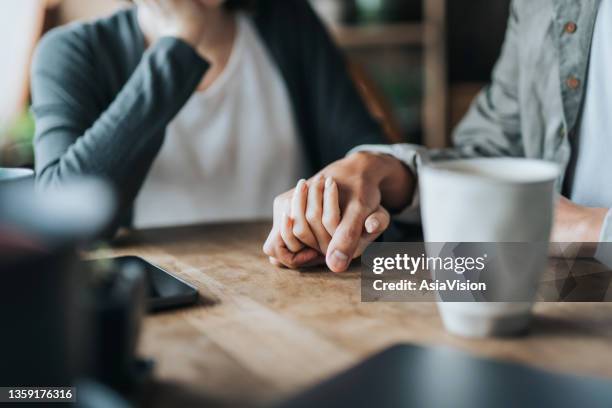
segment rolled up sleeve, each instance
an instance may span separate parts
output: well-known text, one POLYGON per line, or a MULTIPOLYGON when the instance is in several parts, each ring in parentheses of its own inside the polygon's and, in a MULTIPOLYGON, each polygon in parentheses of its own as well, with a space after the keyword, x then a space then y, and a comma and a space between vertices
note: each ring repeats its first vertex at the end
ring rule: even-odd
POLYGON ((612 242, 612 208, 607 213, 604 219, 600 234, 599 241, 594 258, 598 261, 609 267, 612 267, 612 254, 608 250, 610 245, 606 243, 612 242))

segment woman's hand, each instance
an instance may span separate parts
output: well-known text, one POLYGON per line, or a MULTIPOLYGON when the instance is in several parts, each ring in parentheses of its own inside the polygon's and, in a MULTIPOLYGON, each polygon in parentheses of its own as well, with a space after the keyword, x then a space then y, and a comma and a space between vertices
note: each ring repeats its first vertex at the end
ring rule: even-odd
POLYGON ((197 0, 136 0, 138 7, 138 17, 140 25, 148 41, 152 43, 163 37, 169 36, 181 39, 196 48, 202 39, 206 26, 205 21, 206 11, 207 7, 197 0))
MULTIPOLYGON (((324 263, 325 259, 321 252, 316 249, 307 247, 296 237, 293 231, 295 223, 291 217, 292 211, 292 203, 296 194, 296 189, 287 192, 275 198, 273 212, 273 227, 263 247, 264 253, 270 257, 270 262, 277 266, 284 266, 289 268, 296 269, 301 267, 312 266, 324 263)), ((303 187, 305 182, 300 182, 303 187)))

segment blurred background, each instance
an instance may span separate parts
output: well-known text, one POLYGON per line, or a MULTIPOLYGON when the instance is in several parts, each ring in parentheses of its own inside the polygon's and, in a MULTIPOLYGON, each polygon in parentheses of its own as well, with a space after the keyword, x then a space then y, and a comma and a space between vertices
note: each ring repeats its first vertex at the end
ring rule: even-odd
MULTIPOLYGON (((433 147, 448 146, 450 131, 466 111, 473 97, 487 82, 503 41, 510 0, 304 0, 310 2, 322 18, 340 47, 347 53, 354 78, 372 113, 383 122, 390 141, 418 143, 433 147)), ((128 4, 119 0, 21 0, 1 2, 0 9, 0 50, 4 62, 0 66, 0 88, 3 96, 0 100, 0 167, 29 167, 33 165, 32 142, 34 124, 28 112, 29 100, 29 66, 33 49, 43 34, 51 28, 74 21, 92 19, 108 14, 128 4)))

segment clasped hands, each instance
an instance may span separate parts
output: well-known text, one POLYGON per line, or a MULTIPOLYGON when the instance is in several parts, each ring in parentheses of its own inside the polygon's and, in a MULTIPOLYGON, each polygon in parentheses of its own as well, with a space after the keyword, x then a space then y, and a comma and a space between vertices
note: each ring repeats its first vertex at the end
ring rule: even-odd
POLYGON ((408 205, 412 196, 414 179, 410 171, 398 160, 390 156, 371 153, 356 153, 328 166, 311 179, 298 182, 296 188, 277 197, 274 203, 273 226, 263 248, 273 264, 290 268, 306 267, 326 263, 333 272, 342 272, 347 270, 352 260, 361 255, 365 248, 385 231, 390 223, 390 211, 400 210, 408 205))
MULTIPOLYGON (((310 180, 301 180, 296 188, 277 197, 274 203, 273 226, 263 248, 273 264, 290 268, 297 268, 326 263, 333 272, 342 272, 347 270, 352 260, 361 255, 369 243, 373 242, 388 228, 390 221, 390 212, 401 210, 408 205, 412 198, 415 182, 415 178, 407 167, 391 156, 371 153, 356 153, 328 166, 310 180)), ((608 210, 604 208, 590 208, 577 205, 560 196, 557 201, 552 242, 598 242, 601 229, 608 210)))

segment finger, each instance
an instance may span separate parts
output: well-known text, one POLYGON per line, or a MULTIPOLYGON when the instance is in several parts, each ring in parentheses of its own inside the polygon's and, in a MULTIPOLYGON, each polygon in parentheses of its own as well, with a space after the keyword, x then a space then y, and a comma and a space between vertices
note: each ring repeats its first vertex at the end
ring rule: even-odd
POLYGON ((360 239, 356 249, 352 257, 354 259, 362 255, 368 246, 373 242, 389 227, 391 219, 389 212, 387 210, 380 206, 376 211, 366 218, 365 225, 365 229, 360 239))
POLYGON ((280 231, 282 239, 285 245, 289 251, 296 253, 300 251, 304 246, 295 236, 293 233, 293 220, 286 214, 288 213, 283 213, 283 217, 281 223, 281 227, 280 231))
POLYGON ((325 255, 318 253, 316 258, 313 259, 313 260, 303 264, 300 268, 307 268, 316 266, 325 265, 325 255))
POLYGON ((273 230, 270 234, 264 245, 264 251, 269 257, 270 262, 276 266, 280 265, 289 268, 299 268, 312 262, 322 255, 311 248, 305 248, 295 253, 292 252, 286 247, 279 231, 273 230))
POLYGON ((341 215, 340 211, 338 187, 335 181, 330 177, 328 177, 325 182, 324 196, 323 201, 323 212, 322 221, 325 228, 329 235, 333 236, 340 221, 341 215))
POLYGON ((262 248, 264 253, 272 258, 275 254, 275 240, 278 239, 282 239, 282 237, 280 237, 280 234, 274 227, 268 236, 262 248))
POLYGON ((275 259, 283 265, 288 268, 293 269, 297 269, 303 267, 309 266, 314 262, 321 257, 321 254, 315 250, 311 248, 305 248, 300 251, 296 253, 290 252, 287 248, 283 246, 279 246, 277 249, 275 259))
POLYGON ((293 195, 292 206, 293 232, 294 236, 298 238, 302 243, 314 249, 319 249, 317 241, 309 226, 305 216, 306 210, 308 190, 308 186, 305 180, 301 179, 298 183, 293 195))
POLYGON ((375 236, 374 239, 375 239, 381 234, 389 227, 390 223, 390 215, 387 210, 380 205, 377 210, 368 217, 365 222, 365 229, 368 235, 375 236))
POLYGON ((273 257, 269 257, 269 262, 273 265, 279 267, 284 267, 284 265, 277 260, 277 259, 273 257))
POLYGON ((357 250, 364 228, 365 219, 369 215, 366 209, 357 203, 350 203, 333 237, 328 250, 326 260, 327 264, 332 271, 337 272, 342 272, 347 269, 352 259, 352 256, 357 250))
POLYGON ((331 234, 329 234, 323 224, 323 197, 325 185, 325 179, 321 176, 317 176, 313 181, 309 183, 309 188, 307 200, 306 219, 318 243, 318 247, 322 253, 326 253, 328 245, 331 239, 331 234))

